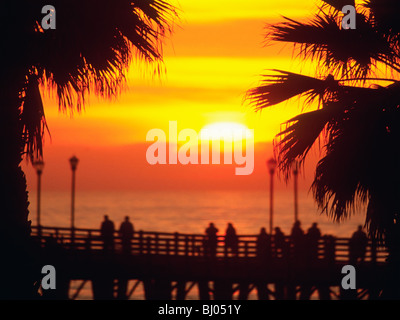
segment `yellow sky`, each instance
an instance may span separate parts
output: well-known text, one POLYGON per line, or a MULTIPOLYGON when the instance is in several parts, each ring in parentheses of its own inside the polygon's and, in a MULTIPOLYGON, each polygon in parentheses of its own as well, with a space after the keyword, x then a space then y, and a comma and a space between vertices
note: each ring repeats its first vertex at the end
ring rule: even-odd
POLYGON ((310 0, 300 1, 222 0, 181 0, 171 2, 180 9, 181 20, 172 37, 165 42, 165 63, 166 73, 159 78, 151 77, 151 67, 135 62, 129 72, 128 87, 116 101, 103 101, 93 97, 83 113, 72 118, 67 114, 60 113, 54 101, 47 98, 45 102, 46 114, 52 137, 51 145, 122 145, 146 141, 146 133, 153 128, 160 128, 167 132, 169 121, 178 121, 178 130, 189 128, 198 131, 207 124, 220 121, 232 121, 245 124, 249 128, 255 130, 255 141, 270 141, 279 131, 280 124, 296 114, 299 110, 297 104, 288 104, 256 113, 242 102, 246 91, 259 83, 260 75, 267 69, 279 69, 300 71, 301 64, 291 61, 290 47, 284 48, 280 44, 267 48, 263 47, 265 23, 274 23, 282 15, 298 18, 309 15, 315 7, 315 2, 310 0))
POLYGON ((196 0, 175 0, 170 3, 172 3, 183 11, 183 18, 193 23, 207 23, 211 21, 239 20, 242 19, 263 19, 271 17, 276 17, 283 14, 291 16, 303 16, 308 14, 309 10, 313 8, 315 1, 305 0, 306 1, 286 0, 275 1, 267 0, 249 0, 245 1, 237 0, 217 0, 219 1, 209 0, 198 1, 196 0))

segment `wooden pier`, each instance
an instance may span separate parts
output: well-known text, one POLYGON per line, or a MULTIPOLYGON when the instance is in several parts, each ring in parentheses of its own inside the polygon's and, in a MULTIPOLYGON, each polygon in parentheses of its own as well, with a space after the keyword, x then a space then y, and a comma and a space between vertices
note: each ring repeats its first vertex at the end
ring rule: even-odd
POLYGON ((57 271, 57 290, 50 290, 44 294, 57 299, 77 299, 84 285, 90 280, 94 299, 129 299, 140 284, 145 288, 143 299, 154 300, 184 300, 193 289, 197 288, 199 300, 230 300, 234 297, 244 301, 254 292, 259 300, 278 299, 309 299, 313 297, 326 300, 331 299, 375 299, 379 293, 387 255, 384 248, 376 247, 372 242, 368 243, 364 261, 353 261, 349 256, 349 239, 326 236, 319 238, 315 253, 311 254, 310 248, 304 247, 302 252, 297 252, 295 245, 286 237, 282 248, 275 247, 273 236, 267 250, 261 253, 257 245, 257 235, 239 235, 237 252, 233 252, 225 246, 225 236, 218 236, 218 246, 215 254, 210 254, 206 247, 207 236, 199 234, 167 233, 138 231, 130 241, 129 253, 119 236, 115 234, 113 247, 106 250, 99 230, 91 229, 74 229, 51 227, 33 227, 33 238, 41 249, 41 261, 47 264, 54 265, 57 271), (343 265, 353 264, 357 271, 357 290, 341 290, 341 281, 344 276, 341 272, 343 265), (70 284, 74 280, 82 281, 80 285, 71 293, 70 284), (134 286, 128 287, 130 280, 134 280, 134 286))

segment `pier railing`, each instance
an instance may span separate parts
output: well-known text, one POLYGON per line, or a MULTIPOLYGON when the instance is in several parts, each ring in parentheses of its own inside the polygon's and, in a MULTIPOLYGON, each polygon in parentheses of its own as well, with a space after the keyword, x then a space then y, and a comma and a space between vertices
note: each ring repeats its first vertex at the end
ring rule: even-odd
MULTIPOLYGON (((292 243, 289 237, 285 237, 282 247, 276 246, 273 235, 267 249, 260 252, 257 240, 257 235, 238 235, 237 250, 232 250, 225 245, 225 235, 217 236, 217 246, 215 252, 210 252, 206 235, 194 234, 136 231, 129 242, 129 252, 134 255, 159 255, 178 256, 197 257, 213 255, 217 258, 255 258, 264 255, 273 258, 281 258, 293 256, 296 244, 292 243)), ((79 228, 74 229, 58 227, 41 227, 33 226, 32 231, 33 237, 43 245, 57 245, 67 249, 76 250, 99 251, 104 251, 104 241, 99 230, 79 228)), ((319 259, 326 259, 336 261, 349 261, 350 255, 350 239, 330 236, 322 236, 317 242, 315 257, 319 259)), ((387 257, 387 252, 385 248, 374 245, 370 240, 366 247, 364 261, 384 263, 387 257)), ((113 251, 122 253, 125 245, 117 232, 113 238, 113 251)), ((303 248, 303 254, 308 254, 311 249, 306 244, 303 248)))

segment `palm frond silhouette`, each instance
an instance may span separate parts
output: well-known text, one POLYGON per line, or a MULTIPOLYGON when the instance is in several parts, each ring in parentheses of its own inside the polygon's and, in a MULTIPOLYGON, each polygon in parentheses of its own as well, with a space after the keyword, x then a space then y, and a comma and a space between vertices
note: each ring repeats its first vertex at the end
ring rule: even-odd
POLYGON ((3 260, 8 262, 13 274, 7 276, 0 289, 0 298, 20 298, 29 297, 32 292, 33 276, 29 272, 35 269, 29 257, 29 242, 30 226, 25 176, 20 167, 21 162, 25 157, 29 161, 42 157, 42 146, 43 136, 47 127, 41 93, 41 87, 55 92, 61 110, 81 111, 90 93, 108 99, 119 94, 124 85, 128 68, 135 60, 155 63, 157 72, 162 72, 163 42, 171 32, 177 16, 175 8, 164 0, 112 1, 90 0, 55 0, 51 3, 56 10, 56 29, 43 30, 41 23, 43 16, 40 9, 48 3, 41 1, 24 1, 10 1, 4 4, 0 14, 0 30, 2 42, 1 54, 3 65, 0 80, 0 101, 2 113, 0 119, 0 144, 2 148, 0 182, 1 188, 0 197, 1 209, 0 244, 3 260))
POLYGON ((386 245, 390 247, 392 260, 399 256, 400 232, 400 189, 397 185, 400 178, 400 154, 398 146, 400 141, 400 84, 399 80, 400 66, 400 24, 398 18, 400 7, 397 1, 387 1, 368 0, 357 6, 356 29, 350 30, 342 29, 341 22, 343 15, 340 10, 344 4, 355 4, 350 1, 331 0, 320 3, 317 14, 304 23, 284 17, 284 22, 268 27, 267 40, 292 43, 298 59, 314 61, 316 65, 316 73, 314 77, 278 70, 264 76, 260 85, 247 91, 247 98, 257 110, 273 106, 294 97, 304 96, 304 106, 312 105, 316 107, 311 111, 306 111, 287 121, 284 128, 274 140, 281 171, 289 178, 291 163, 296 160, 304 162, 310 149, 319 142, 322 142, 321 157, 317 165, 312 186, 314 197, 321 210, 339 222, 353 214, 359 203, 367 205, 365 222, 371 237, 386 241, 386 245), (382 72, 386 74, 385 79, 379 76, 382 72))

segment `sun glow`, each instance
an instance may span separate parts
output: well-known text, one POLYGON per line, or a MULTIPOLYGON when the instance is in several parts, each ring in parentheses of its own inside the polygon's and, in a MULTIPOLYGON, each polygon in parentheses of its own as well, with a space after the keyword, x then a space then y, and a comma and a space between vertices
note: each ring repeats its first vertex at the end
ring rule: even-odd
POLYGON ((201 140, 230 140, 235 141, 248 139, 253 138, 253 131, 247 128, 244 124, 233 122, 217 122, 205 126, 200 130, 200 136, 201 140))

